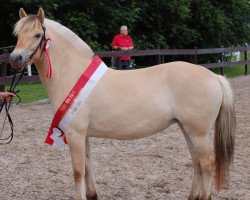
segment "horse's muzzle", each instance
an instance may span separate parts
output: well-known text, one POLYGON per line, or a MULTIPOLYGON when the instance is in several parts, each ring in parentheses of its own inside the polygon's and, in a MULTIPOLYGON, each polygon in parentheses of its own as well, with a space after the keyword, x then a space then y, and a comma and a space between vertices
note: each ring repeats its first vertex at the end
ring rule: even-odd
POLYGON ((29 54, 24 50, 15 50, 10 54, 9 61, 13 69, 17 71, 22 71, 23 69, 27 64, 27 58, 29 54))

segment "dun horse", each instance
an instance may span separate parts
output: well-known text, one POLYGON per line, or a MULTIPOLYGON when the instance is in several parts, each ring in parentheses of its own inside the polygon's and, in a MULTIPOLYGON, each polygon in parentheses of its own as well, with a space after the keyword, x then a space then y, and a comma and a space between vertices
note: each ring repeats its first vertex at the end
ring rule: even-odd
POLYGON ((206 200, 211 199, 211 183, 214 174, 217 189, 220 190, 228 181, 229 169, 233 159, 234 149, 234 136, 236 124, 232 91, 228 82, 224 77, 215 74, 203 67, 184 62, 172 62, 143 69, 124 71, 119 71, 108 68, 99 59, 95 57, 90 47, 71 31, 67 28, 56 22, 45 18, 44 11, 40 8, 36 15, 27 15, 23 9, 19 10, 20 20, 15 24, 14 33, 18 39, 17 44, 10 57, 11 66, 18 71, 23 70, 27 63, 35 63, 37 69, 43 84, 48 94, 55 113, 72 100, 71 105, 75 103, 72 96, 82 96, 81 91, 86 89, 82 86, 80 92, 75 94, 75 85, 81 78, 82 74, 87 81, 86 86, 93 84, 75 109, 77 110, 63 128, 64 118, 54 123, 53 133, 58 131, 58 136, 47 139, 56 142, 56 138, 64 137, 63 142, 67 141, 72 159, 73 171, 76 188, 76 199, 99 199, 92 175, 88 138, 93 137, 126 140, 146 137, 163 130, 176 122, 184 134, 192 159, 194 170, 194 174, 189 200, 199 199, 206 200), (215 127, 214 146, 214 151, 210 148, 209 137, 209 132, 213 126, 215 127), (86 71, 96 71, 86 77, 86 71), (98 68, 93 70, 91 66, 98 68), (92 63, 97 61, 97 65, 92 63))

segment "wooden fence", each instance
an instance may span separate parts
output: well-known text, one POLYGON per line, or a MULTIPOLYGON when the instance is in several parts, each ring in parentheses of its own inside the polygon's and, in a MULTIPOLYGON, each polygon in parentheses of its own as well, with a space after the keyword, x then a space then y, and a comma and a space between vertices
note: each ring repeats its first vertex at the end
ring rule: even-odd
MULTIPOLYGON (((95 54, 103 58, 109 58, 116 57, 124 55, 129 55, 134 57, 151 56, 156 56, 156 63, 159 64, 164 63, 165 56, 192 56, 193 63, 197 64, 198 56, 208 54, 219 54, 223 55, 229 53, 240 52, 244 52, 244 60, 239 61, 227 62, 222 61, 222 62, 213 63, 209 63, 199 64, 207 68, 221 68, 221 74, 224 75, 224 67, 232 67, 241 65, 244 66, 244 74, 247 75, 248 73, 248 66, 250 63, 247 52, 250 51, 250 46, 243 46, 245 47, 222 48, 198 49, 197 48, 191 49, 159 49, 143 50, 121 51, 103 51, 99 52, 98 50, 95 54)), ((10 52, 6 49, 0 48, 4 50, 0 56, 0 68, 1 66, 0 75, 0 91, 3 91, 6 84, 10 84, 13 76, 6 76, 7 69, 7 65, 9 58, 10 52)), ((20 82, 21 83, 35 83, 40 82, 39 75, 34 75, 32 76, 24 76, 20 82)))

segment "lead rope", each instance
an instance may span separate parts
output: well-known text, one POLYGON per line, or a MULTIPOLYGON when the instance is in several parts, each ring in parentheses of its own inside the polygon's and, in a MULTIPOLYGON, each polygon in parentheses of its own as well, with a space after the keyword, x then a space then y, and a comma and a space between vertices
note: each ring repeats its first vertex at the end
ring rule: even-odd
MULTIPOLYGON (((11 117, 9 113, 10 105, 11 107, 12 100, 9 101, 11 102, 3 101, 0 105, 0 114, 2 111, 4 107, 5 109, 6 115, 4 120, 2 128, 0 134, 0 145, 8 144, 12 141, 14 134, 13 128, 14 126, 11 117), (8 119, 10 125, 11 131, 9 135, 3 138, 2 137, 3 131, 6 123, 6 119, 8 119)), ((11 86, 10 84, 10 89, 6 91, 8 91, 14 93, 19 100, 18 100, 17 104, 21 102, 21 98, 16 94, 20 91, 19 90, 15 90, 16 87, 23 76, 25 72, 25 69, 24 69, 21 74, 18 78, 16 82, 15 83, 16 76, 16 72, 14 75, 12 79, 11 86)))
MULTIPOLYGON (((5 108, 6 114, 2 128, 0 134, 0 145, 7 144, 8 144, 12 141, 13 137, 13 123, 9 113, 9 110, 11 105, 12 99, 9 103, 5 101, 4 100, 1 104, 0 102, 0 114, 5 106, 5 108), (3 138, 2 137, 3 132, 5 125, 6 120, 8 117, 9 125, 10 123, 11 133, 7 137, 3 138)), ((52 70, 50 58, 48 50, 50 45, 51 39, 49 38, 46 39, 45 33, 46 29, 42 24, 43 34, 43 35, 38 45, 34 51, 27 57, 24 64, 27 64, 33 57, 37 52, 39 48, 42 50, 40 56, 41 57, 43 53, 43 51, 45 51, 46 57, 48 63, 48 67, 46 75, 47 78, 51 78, 52 72, 52 70), (42 43, 45 42, 44 45, 43 49, 42 47, 42 43)), ((14 75, 11 84, 10 89, 7 91, 14 93, 19 100, 17 103, 17 104, 21 102, 21 98, 16 94, 20 91, 19 90, 15 91, 15 89, 20 80, 23 76, 25 72, 25 67, 15 84, 16 72, 14 75)))

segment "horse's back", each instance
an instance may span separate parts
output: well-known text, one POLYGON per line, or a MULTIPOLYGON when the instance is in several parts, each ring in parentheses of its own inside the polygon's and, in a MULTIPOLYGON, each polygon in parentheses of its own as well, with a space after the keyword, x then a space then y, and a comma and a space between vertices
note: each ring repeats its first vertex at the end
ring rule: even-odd
POLYGON ((148 97, 153 95, 167 95, 175 101, 179 99, 187 100, 191 100, 195 101, 194 97, 200 99, 205 98, 209 100, 210 96, 213 99, 215 94, 220 100, 221 87, 218 80, 218 76, 209 70, 201 66, 185 62, 176 61, 178 62, 172 62, 142 69, 126 71, 114 71, 110 75, 110 84, 113 84, 114 88, 126 94, 127 91, 130 95, 134 95, 136 93, 142 93, 148 97))

